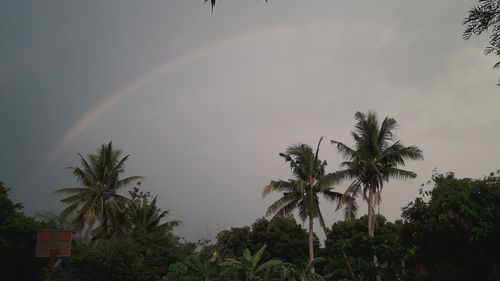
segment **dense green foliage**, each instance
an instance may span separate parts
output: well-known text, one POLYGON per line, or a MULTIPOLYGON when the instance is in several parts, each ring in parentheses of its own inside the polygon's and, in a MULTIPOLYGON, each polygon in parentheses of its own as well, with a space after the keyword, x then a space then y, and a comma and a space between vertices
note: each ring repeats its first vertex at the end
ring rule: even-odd
POLYGON ((9 189, 0 181, 0 280, 18 281, 33 280, 40 280, 42 264, 46 264, 47 260, 34 258, 34 252, 37 230, 41 227, 34 219, 26 216, 22 212, 22 204, 12 202, 8 195, 9 189))
MULTIPOLYGON (((268 260, 275 258, 294 264, 301 264, 307 261, 308 257, 308 233, 290 216, 275 220, 271 228, 269 228, 269 221, 263 218, 259 219, 250 227, 233 228, 222 231, 217 235, 215 243, 202 250, 206 256, 210 256, 216 251, 220 258, 235 258, 241 255, 246 248, 252 251, 256 251, 264 245, 268 245, 266 251, 263 255, 263 260, 268 260)), ((319 240, 315 236, 314 241, 315 250, 318 250, 319 244, 319 240)))
POLYGON ((364 216, 356 220, 338 222, 333 225, 330 231, 328 231, 325 243, 325 247, 321 250, 320 255, 328 258, 328 262, 322 267, 321 271, 327 273, 332 273, 335 280, 374 280, 378 274, 384 280, 398 280, 403 274, 403 266, 408 254, 407 248, 400 243, 399 236, 402 225, 401 220, 395 223, 387 222, 385 218, 379 215, 377 218, 377 235, 374 237, 370 237, 367 232, 368 228, 367 225, 368 217, 364 216), (379 266, 373 265, 373 254, 377 254, 379 266), (353 274, 356 278, 351 278, 353 274))
POLYGON ((316 280, 321 281, 326 279, 321 274, 315 273, 311 270, 315 265, 324 261, 322 258, 316 258, 306 263, 302 267, 276 259, 272 259, 265 261, 263 258, 267 245, 263 245, 253 255, 249 249, 245 249, 240 257, 232 258, 220 259, 216 252, 209 258, 204 259, 199 256, 193 256, 170 266, 169 273, 165 276, 164 281, 192 281, 196 280, 203 281, 230 280, 253 281, 309 281, 316 280))
POLYGON ((430 197, 428 201, 423 198, 418 198, 403 210, 403 216, 407 222, 403 230, 403 236, 407 244, 415 250, 415 256, 411 266, 416 280, 500 280, 500 213, 500 179, 497 174, 479 180, 466 178, 462 179, 455 178, 453 173, 443 175, 434 175, 432 181, 435 188, 422 194, 430 197))
POLYGON ((171 235, 167 236, 155 234, 138 233, 132 236, 119 237, 115 237, 111 239, 102 239, 97 242, 81 240, 77 241, 74 248, 70 263, 64 267, 58 270, 58 275, 56 280, 82 280, 111 281, 115 280, 146 281, 160 280, 162 276, 166 275, 169 265, 180 260, 193 253, 194 248, 190 245, 182 245, 175 236, 171 235))

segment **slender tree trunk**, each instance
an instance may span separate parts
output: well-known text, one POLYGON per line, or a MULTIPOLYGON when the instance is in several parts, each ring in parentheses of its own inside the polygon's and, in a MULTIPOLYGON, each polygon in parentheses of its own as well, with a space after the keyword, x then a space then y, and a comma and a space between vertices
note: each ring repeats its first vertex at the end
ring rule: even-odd
MULTIPOLYGON (((377 193, 370 188, 370 190, 368 196, 368 236, 373 237, 371 238, 375 237, 375 223, 377 218, 375 214, 375 210, 377 203, 377 193)), ((377 269, 378 267, 378 260, 377 256, 374 252, 373 255, 373 264, 377 269)), ((379 274, 377 274, 376 279, 377 281, 381 281, 383 279, 381 279, 379 274)))
POLYGON ((342 254, 352 278, 353 278, 353 281, 358 281, 358 277, 357 279, 353 270, 350 262, 344 250, 342 248, 341 250, 342 254))
MULTIPOLYGON (((313 242, 314 238, 313 225, 313 217, 311 216, 309 216, 309 257, 311 262, 314 258, 314 246, 313 242)), ((312 267, 310 271, 314 273, 314 267, 312 267)))
POLYGON ((368 205, 368 233, 370 237, 374 237, 374 197, 374 193, 371 189, 369 192, 368 205))
MULTIPOLYGON (((314 258, 314 246, 313 242, 314 238, 313 225, 313 221, 314 217, 313 216, 313 212, 310 208, 312 208, 313 202, 313 185, 311 184, 309 188, 309 194, 310 206, 309 211, 308 209, 309 215, 309 257, 311 262, 314 258)), ((314 273, 314 271, 315 273, 314 266, 311 268, 311 272, 314 273)), ((310 179, 310 182, 313 182, 313 179, 310 179)))
MULTIPOLYGON (((374 237, 375 225, 376 218, 375 214, 376 204, 376 198, 377 194, 370 188, 369 192, 368 205, 368 232, 369 236, 373 238, 374 237)), ((378 268, 379 264, 378 263, 378 259, 375 253, 373 255, 373 263, 376 268, 378 268)), ((380 275, 377 274, 376 279, 378 281, 382 280, 381 279, 380 275)))

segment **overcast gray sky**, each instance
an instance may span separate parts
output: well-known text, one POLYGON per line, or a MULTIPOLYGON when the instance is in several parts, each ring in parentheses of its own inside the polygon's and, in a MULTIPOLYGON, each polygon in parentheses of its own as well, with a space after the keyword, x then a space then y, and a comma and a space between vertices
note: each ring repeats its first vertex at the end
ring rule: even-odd
MULTIPOLYGON (((490 70, 497 58, 482 56, 487 37, 463 42, 461 23, 473 1, 449 0, 389 1, 272 1, 233 0, 219 2, 214 13, 202 1, 68 0, 6 0, 0 2, 0 117, 1 143, 0 180, 10 187, 13 199, 24 203, 29 214, 39 210, 59 210, 61 205, 51 193, 58 188, 78 185, 65 167, 78 165, 77 153, 92 154, 101 144, 112 140, 115 146, 131 156, 127 163, 128 175, 145 175, 144 188, 159 195, 159 206, 170 210, 172 218, 185 221, 177 233, 193 240, 207 237, 226 227, 248 225, 262 215, 274 198, 261 199, 262 188, 273 179, 290 178, 289 168, 277 154, 296 142, 315 145, 321 136, 353 144, 350 135, 355 111, 375 110, 380 117, 391 116, 399 122, 398 136, 406 145, 415 144, 424 150, 425 161, 407 165, 419 174, 417 179, 405 182, 394 181, 384 187, 381 212, 392 220, 399 218, 401 209, 416 196, 420 184, 429 179, 435 166, 440 171, 454 171, 459 177, 478 177, 500 168, 500 110, 500 88, 494 86, 500 73, 490 70)), ((339 156, 326 140, 320 152, 332 171, 338 168, 339 156)), ((342 214, 333 212, 334 206, 323 204, 323 211, 329 225, 342 214)))

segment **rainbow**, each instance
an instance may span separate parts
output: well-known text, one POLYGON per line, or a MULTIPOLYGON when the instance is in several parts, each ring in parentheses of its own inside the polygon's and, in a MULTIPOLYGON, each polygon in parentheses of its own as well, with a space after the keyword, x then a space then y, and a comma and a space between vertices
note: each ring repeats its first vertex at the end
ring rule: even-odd
POLYGON ((269 28, 264 31, 251 32, 240 36, 228 38, 181 56, 175 58, 160 65, 136 79, 130 80, 126 85, 107 95, 104 99, 100 101, 75 122, 59 139, 55 145, 51 149, 48 156, 48 160, 53 159, 59 155, 69 143, 77 137, 84 129, 101 115, 129 94, 134 93, 149 82, 177 68, 191 63, 218 50, 230 47, 239 44, 259 39, 264 39, 269 37, 280 36, 295 34, 300 29, 288 27, 277 27, 273 28, 269 28))

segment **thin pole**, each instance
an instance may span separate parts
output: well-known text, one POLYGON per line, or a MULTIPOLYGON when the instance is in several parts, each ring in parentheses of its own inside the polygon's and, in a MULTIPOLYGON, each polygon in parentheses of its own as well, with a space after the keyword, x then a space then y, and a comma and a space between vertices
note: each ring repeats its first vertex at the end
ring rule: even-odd
POLYGON ((53 280, 53 276, 56 259, 57 250, 50 250, 50 254, 49 261, 48 270, 47 281, 51 281, 53 280))

